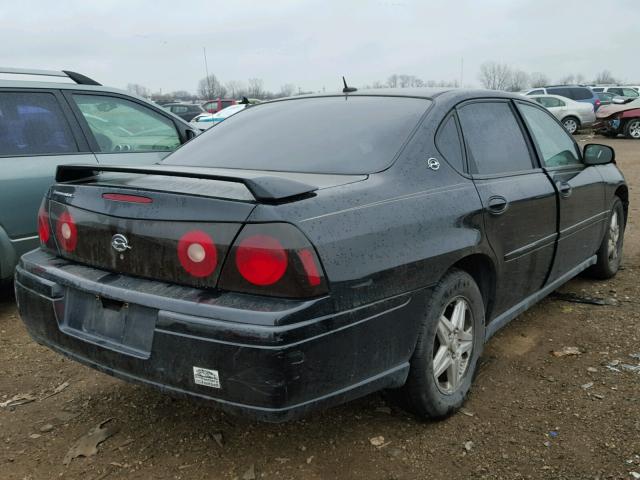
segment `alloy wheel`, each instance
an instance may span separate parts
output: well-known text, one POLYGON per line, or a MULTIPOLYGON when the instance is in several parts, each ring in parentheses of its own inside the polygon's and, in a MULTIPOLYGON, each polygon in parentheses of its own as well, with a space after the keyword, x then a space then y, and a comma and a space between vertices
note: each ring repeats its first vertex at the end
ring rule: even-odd
POLYGON ((629 124, 628 128, 629 136, 636 139, 640 138, 640 120, 634 120, 629 124))
POLYGON ((458 296, 447 305, 440 317, 434 341, 433 356, 433 375, 438 389, 444 394, 452 394, 459 388, 468 369, 473 347, 473 316, 467 300, 458 296))
POLYGON ((576 121, 572 119, 565 119, 563 123, 564 126, 567 131, 572 134, 576 132, 578 126, 576 121))
POLYGON ((608 251, 608 258, 610 262, 614 261, 618 258, 619 252, 620 226, 618 216, 618 212, 614 210, 611 217, 609 228, 608 251))

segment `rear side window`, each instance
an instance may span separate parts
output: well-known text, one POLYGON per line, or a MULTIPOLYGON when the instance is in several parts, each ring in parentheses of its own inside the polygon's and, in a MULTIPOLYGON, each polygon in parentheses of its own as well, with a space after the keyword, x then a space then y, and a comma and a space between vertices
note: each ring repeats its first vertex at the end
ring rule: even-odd
POLYGON ((569 88, 565 88, 564 87, 560 88, 552 88, 548 89, 548 93, 550 93, 556 95, 563 96, 568 98, 572 98, 571 93, 569 88))
POLYGON ((2 92, 0 96, 0 156, 59 154, 77 152, 78 149, 65 116, 55 96, 49 93, 31 92, 2 92))
POLYGON ((316 173, 359 174, 378 172, 389 166, 430 105, 431 100, 401 97, 363 96, 353 95, 294 99, 254 105, 231 117, 185 145, 162 163, 197 166, 316 173))
POLYGON ((598 92, 602 92, 604 91, 604 87, 595 87, 591 89, 593 90, 591 91, 598 92))
POLYGON ((221 103, 221 108, 225 108, 234 104, 234 101, 230 100, 222 100, 221 103))
POLYGON ((170 120, 151 109, 132 101, 117 97, 94 95, 74 94, 73 98, 85 119, 99 146, 99 151, 104 153, 112 152, 169 151, 176 148, 181 144, 176 127, 170 120))
POLYGON ((462 146, 455 118, 452 114, 440 128, 436 136, 436 146, 447 162, 457 170, 461 172, 464 171, 463 160, 463 153, 462 146))
POLYGON ((631 88, 623 88, 622 91, 623 96, 632 97, 638 97, 639 95, 637 91, 631 88))
POLYGON ((545 112, 535 107, 523 104, 518 104, 518 107, 522 113, 534 139, 542 155, 544 163, 548 167, 554 167, 580 164, 581 162, 574 143, 567 131, 545 112))
POLYGON ((588 100, 593 98, 593 93, 590 89, 586 88, 571 88, 570 91, 570 97, 568 98, 571 98, 575 100, 588 100))
POLYGON ((529 95, 538 95, 546 93, 543 91, 545 90, 539 89, 537 90, 533 90, 526 94, 529 95))
POLYGON ((532 169, 531 157, 520 127, 508 103, 479 102, 465 105, 459 109, 458 113, 470 161, 470 170, 474 164, 474 173, 485 174, 498 174, 528 170, 532 169))

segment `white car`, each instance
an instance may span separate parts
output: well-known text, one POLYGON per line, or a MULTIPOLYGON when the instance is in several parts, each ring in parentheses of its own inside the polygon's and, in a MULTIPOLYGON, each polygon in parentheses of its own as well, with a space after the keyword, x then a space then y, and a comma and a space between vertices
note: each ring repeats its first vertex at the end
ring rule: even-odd
POLYGON ((638 87, 630 86, 594 86, 591 91, 598 92, 605 92, 615 94, 615 95, 627 98, 636 98, 640 96, 640 93, 637 92, 638 87))
POLYGON ((237 105, 232 105, 221 110, 214 114, 206 113, 201 114, 192 119, 190 123, 201 130, 205 130, 233 115, 241 111, 249 105, 247 104, 235 104, 237 105))
POLYGON ((592 103, 578 102, 562 96, 546 94, 548 95, 529 95, 528 97, 543 106, 553 114, 563 125, 569 133, 574 134, 582 127, 592 126, 596 119, 592 103))

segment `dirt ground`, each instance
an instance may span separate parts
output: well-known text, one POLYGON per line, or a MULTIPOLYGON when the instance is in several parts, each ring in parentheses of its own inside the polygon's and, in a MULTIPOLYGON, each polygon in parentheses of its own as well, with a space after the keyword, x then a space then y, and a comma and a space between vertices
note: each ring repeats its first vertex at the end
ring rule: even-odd
MULTIPOLYGON (((486 347, 480 372, 464 411, 440 422, 418 422, 379 393, 284 425, 261 424, 225 414, 205 404, 173 399, 154 390, 125 383, 72 362, 32 342, 17 315, 11 290, 0 292, 0 404, 17 394, 31 394, 36 400, 20 406, 0 408, 0 479, 235 479, 269 478, 344 479, 484 478, 623 479, 635 478, 631 472, 640 472, 640 372, 632 372, 627 365, 640 365, 640 341, 640 240, 638 213, 640 201, 640 142, 625 139, 609 140, 597 137, 594 141, 613 145, 631 188, 630 221, 626 232, 624 269, 612 281, 596 282, 579 277, 560 290, 606 299, 612 305, 592 306, 547 298, 501 331, 486 347), (106 420, 119 431, 99 445, 96 456, 76 458, 66 467, 62 461, 73 444, 95 426, 106 420), (567 347, 579 347, 580 355, 556 357, 549 352, 567 347), (371 438, 384 436, 380 446, 373 446, 371 438)), ((582 135, 581 144, 591 140, 582 135)))

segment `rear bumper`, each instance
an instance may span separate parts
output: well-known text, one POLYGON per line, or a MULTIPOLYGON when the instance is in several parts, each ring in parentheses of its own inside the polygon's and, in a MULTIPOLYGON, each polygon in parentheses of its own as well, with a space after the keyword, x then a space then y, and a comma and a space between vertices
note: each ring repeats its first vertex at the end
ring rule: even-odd
POLYGON ((217 402, 223 407, 267 421, 284 421, 301 415, 311 409, 334 405, 383 388, 400 386, 405 382, 424 304, 424 292, 413 292, 338 313, 332 312, 330 297, 306 301, 280 300, 234 294, 210 294, 200 290, 114 274, 74 264, 38 250, 25 254, 16 270, 15 288, 20 314, 31 336, 37 341, 79 362, 128 381, 147 384, 178 395, 186 395, 217 402), (98 335, 86 325, 106 325, 103 317, 124 318, 121 334, 98 335), (195 383, 194 367, 218 372, 220 388, 195 383), (94 302, 107 302, 121 312, 90 307, 94 302), (120 317, 123 307, 130 313, 120 317))

